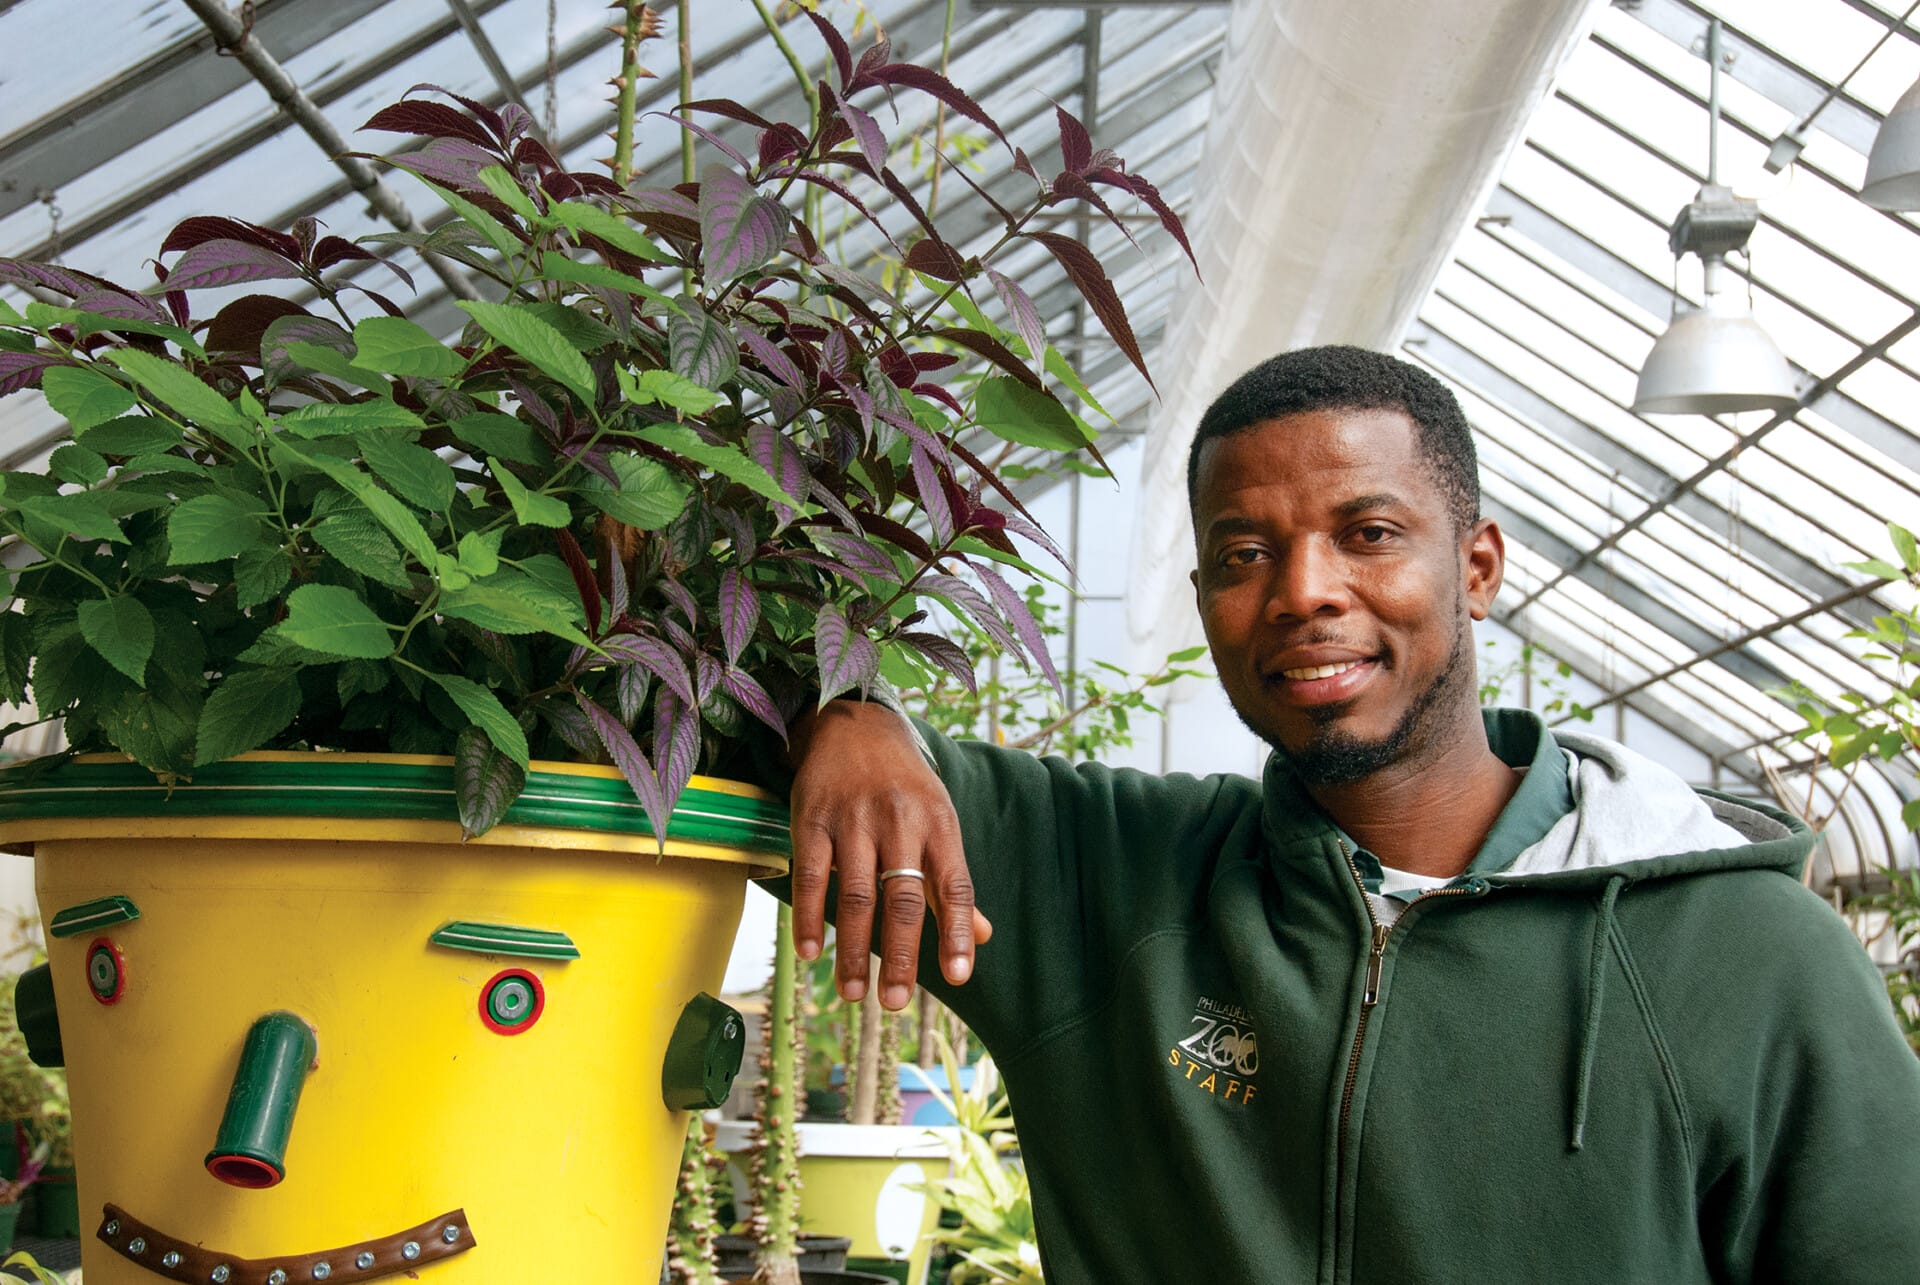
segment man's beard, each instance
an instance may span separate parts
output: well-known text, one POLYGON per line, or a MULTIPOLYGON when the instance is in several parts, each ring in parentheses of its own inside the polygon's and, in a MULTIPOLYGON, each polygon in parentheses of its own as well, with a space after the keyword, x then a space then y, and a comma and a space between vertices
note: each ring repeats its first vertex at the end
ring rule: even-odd
POLYGON ((1307 712, 1316 726, 1307 743, 1296 749, 1283 746, 1278 739, 1248 725, 1279 753, 1305 785, 1312 787, 1342 786, 1361 781, 1403 760, 1425 731, 1463 676, 1470 685, 1474 677, 1471 631, 1463 625, 1459 630, 1445 666, 1409 705, 1395 726, 1383 736, 1367 741, 1336 725, 1345 711, 1344 705, 1316 707, 1307 712))

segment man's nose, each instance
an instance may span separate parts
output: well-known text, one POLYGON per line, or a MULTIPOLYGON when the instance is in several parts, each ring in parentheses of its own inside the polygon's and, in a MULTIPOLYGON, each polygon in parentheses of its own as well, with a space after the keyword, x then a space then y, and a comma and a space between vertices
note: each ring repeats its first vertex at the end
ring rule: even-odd
POLYGON ((1337 614, 1348 609, 1350 591, 1344 568, 1336 550, 1323 541, 1303 539, 1293 541, 1278 555, 1268 600, 1268 615, 1272 619, 1305 618, 1323 614, 1337 614))
POLYGON ((258 1189, 276 1186, 285 1177, 285 1156, 296 1108, 306 1077, 315 1064, 318 1043, 312 1027, 292 1013, 276 1011, 257 1019, 247 1034, 213 1150, 205 1157, 205 1166, 214 1177, 236 1187, 258 1189))

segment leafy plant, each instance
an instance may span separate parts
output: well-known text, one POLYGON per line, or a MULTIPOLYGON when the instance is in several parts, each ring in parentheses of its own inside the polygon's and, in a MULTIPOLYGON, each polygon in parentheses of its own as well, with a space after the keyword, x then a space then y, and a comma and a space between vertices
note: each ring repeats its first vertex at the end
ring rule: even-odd
POLYGON ((0 1285, 69 1285, 69 1281, 78 1283, 81 1274, 76 1270, 70 1277, 64 1277, 39 1265, 27 1251, 15 1251, 0 1264, 0 1285))
POLYGON ((5 1122, 0 1144, 18 1152, 19 1165, 13 1180, 0 1179, 0 1205, 18 1201, 47 1165, 73 1165, 71 1134, 71 1111, 65 1074, 63 1070, 39 1067, 30 1060, 24 1035, 19 1030, 14 1008, 14 975, 0 975, 0 1122, 5 1122))
POLYGON ((1889 881, 1888 891, 1856 897, 1847 907, 1851 921, 1868 946, 1882 934, 1892 933, 1896 959, 1893 967, 1885 972, 1885 981, 1895 1016, 1911 1048, 1920 1056, 1920 869, 1910 867, 1905 870, 1889 866, 1882 871, 1889 881), (1877 930, 1862 931, 1869 916, 1885 916, 1877 930))
POLYGON ((1185 248, 1184 232, 1156 190, 1059 110, 1063 169, 1049 178, 1011 148, 1030 195, 1014 205, 980 194, 1002 230, 980 254, 949 241, 887 162, 886 132, 855 95, 922 92, 1009 144, 984 109, 935 71, 894 60, 884 36, 856 58, 830 24, 808 13, 833 58, 811 129, 765 119, 731 99, 704 99, 663 120, 705 139, 721 159, 677 187, 630 187, 561 166, 518 108, 410 97, 374 115, 366 128, 426 138, 391 162, 425 180, 451 212, 434 230, 346 241, 301 218, 286 233, 223 217, 188 218, 162 242, 153 287, 135 290, 57 265, 0 259, 0 280, 66 299, 0 309, 0 395, 38 387, 72 430, 41 471, 0 474, 0 533, 23 546, 0 627, 0 697, 63 721, 73 751, 119 749, 169 781, 248 750, 303 748, 452 754, 464 829, 485 832, 521 792, 533 756, 613 762, 658 825, 695 769, 759 724, 778 735, 804 706, 872 686, 884 661, 914 676, 977 686, 966 650, 925 627, 936 606, 1054 678, 1040 630, 1005 571, 1034 572, 1011 537, 1060 556, 1011 491, 963 440, 976 433, 1098 459, 1093 433, 1044 378, 1088 394, 1047 340, 1032 298, 993 263, 1025 243, 1045 249, 1143 376, 1140 349, 1104 267, 1080 241, 1029 226, 1042 209, 1079 201, 1126 229, 1102 191, 1142 200, 1185 248), (458 259, 498 297, 461 302, 469 322, 450 344, 402 317, 392 299, 337 276, 343 265, 378 267, 393 244, 458 259), (852 212, 908 270, 892 289, 829 255, 789 204, 805 189, 852 212), (263 281, 297 283, 316 305, 252 293, 196 318, 205 290, 263 281), (997 296, 1011 328, 988 322, 972 292, 997 296), (747 127, 751 156, 701 120, 747 127), (959 353, 994 372, 963 388, 959 353), (887 227, 872 209, 884 197, 903 226, 887 227))
MULTIPOLYGON (((928 1192, 944 1212, 958 1216, 958 1228, 943 1227, 930 1235, 934 1242, 955 1251, 962 1261, 948 1274, 949 1285, 1036 1285, 1044 1279, 1038 1251, 1028 1178, 1013 1152, 1018 1146, 1006 1095, 1000 1091, 991 1058, 984 1057, 976 1064, 973 1085, 949 1094, 931 1086, 931 1091, 956 1119, 950 1176, 927 1183, 928 1192)), ((958 1066, 951 1048, 942 1037, 939 1050, 949 1086, 959 1085, 958 1066)))
MULTIPOLYGON (((1572 666, 1554 657, 1537 643, 1524 642, 1517 657, 1502 664, 1482 669, 1478 692, 1480 705, 1491 706, 1510 699, 1525 700, 1529 687, 1539 703, 1534 706, 1544 718, 1561 714, 1585 722, 1592 721, 1594 711, 1571 698, 1572 666)), ((1490 650, 1498 644, 1489 639, 1484 646, 1490 650)))

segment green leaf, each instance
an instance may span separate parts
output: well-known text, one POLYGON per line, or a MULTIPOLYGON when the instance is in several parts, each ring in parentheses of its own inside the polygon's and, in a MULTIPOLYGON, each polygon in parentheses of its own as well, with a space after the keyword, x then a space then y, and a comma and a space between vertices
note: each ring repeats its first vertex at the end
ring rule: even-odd
POLYGON ((327 375, 342 382, 363 388, 389 400, 392 396, 392 387, 389 381, 379 373, 356 365, 342 352, 326 345, 307 341, 294 341, 285 346, 287 358, 306 370, 327 375))
POLYGON ((108 462, 98 453, 74 443, 67 443, 55 449, 49 458, 47 467, 50 474, 64 482, 83 487, 90 487, 105 479, 109 470, 108 462))
POLYGON ((1848 562, 1843 566, 1879 578, 1894 580, 1901 579, 1904 574, 1902 570, 1890 563, 1880 559, 1870 559, 1862 561, 1848 562))
MULTIPOLYGON (((88 448, 106 456, 132 456, 166 451, 181 444, 183 437, 178 429, 163 419, 146 415, 123 416, 89 430, 83 436, 88 448)), ((76 433, 76 440, 80 440, 83 435, 76 433)))
POLYGON ((551 250, 544 253, 541 264, 541 275, 547 279, 615 290, 652 300, 677 313, 680 308, 671 296, 634 276, 599 264, 575 260, 551 250))
POLYGON ((465 369, 466 361, 418 324, 401 318, 381 316, 362 320, 354 327, 353 335, 356 346, 355 364, 373 370, 395 375, 445 378, 456 375, 465 369))
POLYGON ((77 366, 53 366, 42 374, 41 388, 51 407, 68 421, 75 436, 115 418, 136 404, 138 399, 132 390, 89 367, 77 366))
POLYGON ((393 654, 393 641, 387 625, 351 590, 337 586, 309 584, 296 588, 288 598, 288 617, 270 632, 305 649, 327 656, 379 659, 393 654))
POLYGON ((538 208, 512 175, 503 166, 493 165, 482 169, 478 175, 481 182, 503 205, 532 224, 540 219, 538 208))
POLYGON ((661 403, 690 414, 702 415, 726 399, 723 395, 671 370, 653 369, 621 382, 622 392, 635 404, 661 403))
POLYGON ((1903 806, 1901 812, 1901 822, 1909 831, 1920 831, 1920 797, 1906 802, 1903 806))
POLYGON ((975 415, 980 427, 1014 443, 1062 452, 1070 452, 1087 445, 1089 441, 1060 402, 1050 394, 1033 388, 1008 375, 984 378, 976 390, 975 415))
POLYGON ((182 366, 152 354, 131 348, 114 350, 106 354, 107 359, 119 367, 154 398, 168 406, 188 423, 207 429, 231 445, 246 447, 253 443, 253 430, 237 407, 182 366))
POLYGON ((493 745, 520 767, 525 768, 531 758, 524 732, 491 689, 460 676, 432 673, 430 677, 487 736, 493 745))
POLYGON ((25 320, 43 331, 55 325, 65 324, 74 326, 77 336, 84 338, 103 331, 127 335, 137 334, 163 337, 173 342, 185 352, 196 358, 205 358, 205 348, 187 329, 175 325, 142 319, 118 318, 74 308, 37 302, 28 304, 25 320))
POLYGON ((611 487, 597 474, 586 474, 582 484, 582 492, 587 500, 617 521, 641 530, 657 530, 669 524, 684 510, 689 492, 687 486, 668 468, 657 461, 628 452, 609 455, 608 462, 620 480, 618 488, 611 487))
POLYGON ((574 202, 560 202, 551 206, 546 216, 573 232, 595 236, 615 249, 644 260, 656 262, 669 262, 669 256, 630 223, 596 206, 574 202))
POLYGON ((379 524, 368 513, 349 511, 335 514, 313 528, 310 534, 317 544, 348 569, 375 581, 403 590, 411 587, 400 552, 379 524))
POLYGON ((567 505, 558 499, 531 491, 505 466, 493 466, 491 470, 507 497, 520 524, 561 528, 570 525, 572 515, 567 505))
POLYGON ((372 470, 405 500, 430 511, 444 510, 454 498, 456 482, 452 468, 432 451, 391 433, 375 432, 356 436, 363 457, 372 470))
POLYGON ((213 687, 202 708, 197 730, 195 765, 200 766, 235 757, 259 747, 287 727, 301 708, 301 690, 296 670, 287 668, 246 669, 229 675, 213 687))
POLYGON ((449 427, 460 440, 482 454, 532 466, 543 465, 550 454, 542 444, 531 427, 506 414, 482 411, 469 414, 451 422, 449 427))
POLYGON ((375 400, 355 403, 314 403, 297 408, 281 417, 282 426, 303 438, 316 439, 379 430, 424 428, 424 421, 415 412, 386 401, 375 400))
POLYGON ((457 555, 460 566, 476 577, 486 577, 495 574, 500 568, 498 552, 503 533, 496 531, 486 534, 470 531, 460 538, 457 548, 457 555))
POLYGON ((246 610, 272 600, 291 579, 292 562, 285 550, 278 547, 256 547, 242 551, 235 562, 234 573, 238 608, 246 610))
POLYGON ((475 584, 461 589, 444 591, 439 601, 441 613, 499 633, 514 635, 549 633, 580 645, 587 644, 587 637, 571 624, 567 615, 555 613, 551 603, 543 598, 537 600, 520 591, 520 586, 501 582, 497 577, 490 577, 492 584, 475 584))
POLYGON ((16 705, 25 704, 34 651, 31 621, 18 611, 0 612, 0 701, 16 705))
POLYGON ((1207 654, 1209 648, 1205 643, 1170 653, 1167 659, 1169 664, 1187 664, 1199 659, 1207 654))
POLYGON ((764 498, 796 508, 802 507, 802 501, 788 494, 764 467, 735 447, 708 443, 692 429, 684 425, 651 425, 636 434, 640 439, 672 451, 748 488, 764 498))
POLYGON ((155 634, 153 618, 147 608, 134 597, 122 596, 81 602, 76 611, 83 638, 103 657, 138 684, 144 684, 147 664, 152 654, 155 634))
POLYGON ((553 326, 532 315, 524 308, 481 301, 462 301, 458 304, 490 335, 575 394, 589 407, 596 403, 594 376, 586 360, 553 326))
POLYGON ((1887 525, 1889 536, 1904 568, 1909 572, 1920 571, 1920 543, 1916 543, 1916 536, 1908 529, 1890 521, 1887 525))
POLYGON ((133 689, 113 694, 99 709, 99 723, 111 743, 150 770, 161 774, 184 775, 192 768, 192 751, 200 709, 198 694, 168 683, 145 690, 133 689))
POLYGON ((49 524, 58 532, 85 540, 128 543, 119 526, 105 492, 79 492, 47 497, 32 497, 19 501, 17 506, 21 513, 49 524))
POLYGON ((619 333, 591 316, 580 307, 559 301, 535 301, 522 306, 528 313, 554 327, 574 350, 584 354, 593 352, 618 341, 619 333))
MULTIPOLYGON (((495 218, 462 196, 423 177, 423 182, 457 215, 477 232, 506 259, 512 260, 524 250, 524 245, 495 218)), ((405 155, 395 158, 395 163, 405 167, 406 159, 405 155)))
POLYGON ((485 833, 498 823, 525 788, 527 770, 494 745, 485 731, 478 726, 469 726, 456 734, 454 752, 454 773, 456 800, 465 839, 470 839, 485 833))
POLYGON ((349 463, 310 451, 297 450, 291 442, 282 442, 283 447, 325 473, 346 490, 398 539, 402 547, 424 566, 432 566, 437 552, 434 542, 413 512, 392 495, 380 488, 371 477, 349 463))
POLYGON ((215 493, 195 497, 179 504, 168 519, 169 560, 171 565, 194 565, 232 558, 263 543, 262 526, 258 518, 237 500, 225 494, 215 493))
POLYGON ((1110 423, 1118 423, 1095 397, 1077 372, 1056 349, 1049 344, 1044 360, 1045 370, 1061 381, 1086 405, 1110 423))

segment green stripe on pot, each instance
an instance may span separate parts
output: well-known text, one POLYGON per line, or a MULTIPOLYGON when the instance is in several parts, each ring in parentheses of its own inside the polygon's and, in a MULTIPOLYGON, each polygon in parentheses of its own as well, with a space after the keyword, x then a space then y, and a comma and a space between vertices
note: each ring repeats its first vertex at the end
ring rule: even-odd
POLYGON ((464 921, 452 921, 430 935, 430 943, 447 948, 478 953, 567 960, 580 958, 580 953, 570 937, 564 932, 464 921))
MULTIPOLYGON (((369 761, 354 755, 229 760, 196 770, 192 780, 164 784, 134 763, 70 761, 48 770, 30 762, 0 769, 0 823, 40 819, 179 816, 286 817, 458 821, 450 760, 369 761)), ((525 791, 502 819, 502 825, 587 830, 643 836, 655 834, 649 819, 623 778, 537 770, 529 772, 525 791)), ((683 791, 669 824, 667 838, 789 856, 788 811, 781 803, 693 785, 683 791)))
POLYGON ((123 896, 110 896, 66 908, 56 913, 48 927, 49 934, 56 938, 63 938, 140 918, 140 911, 132 900, 123 896))

